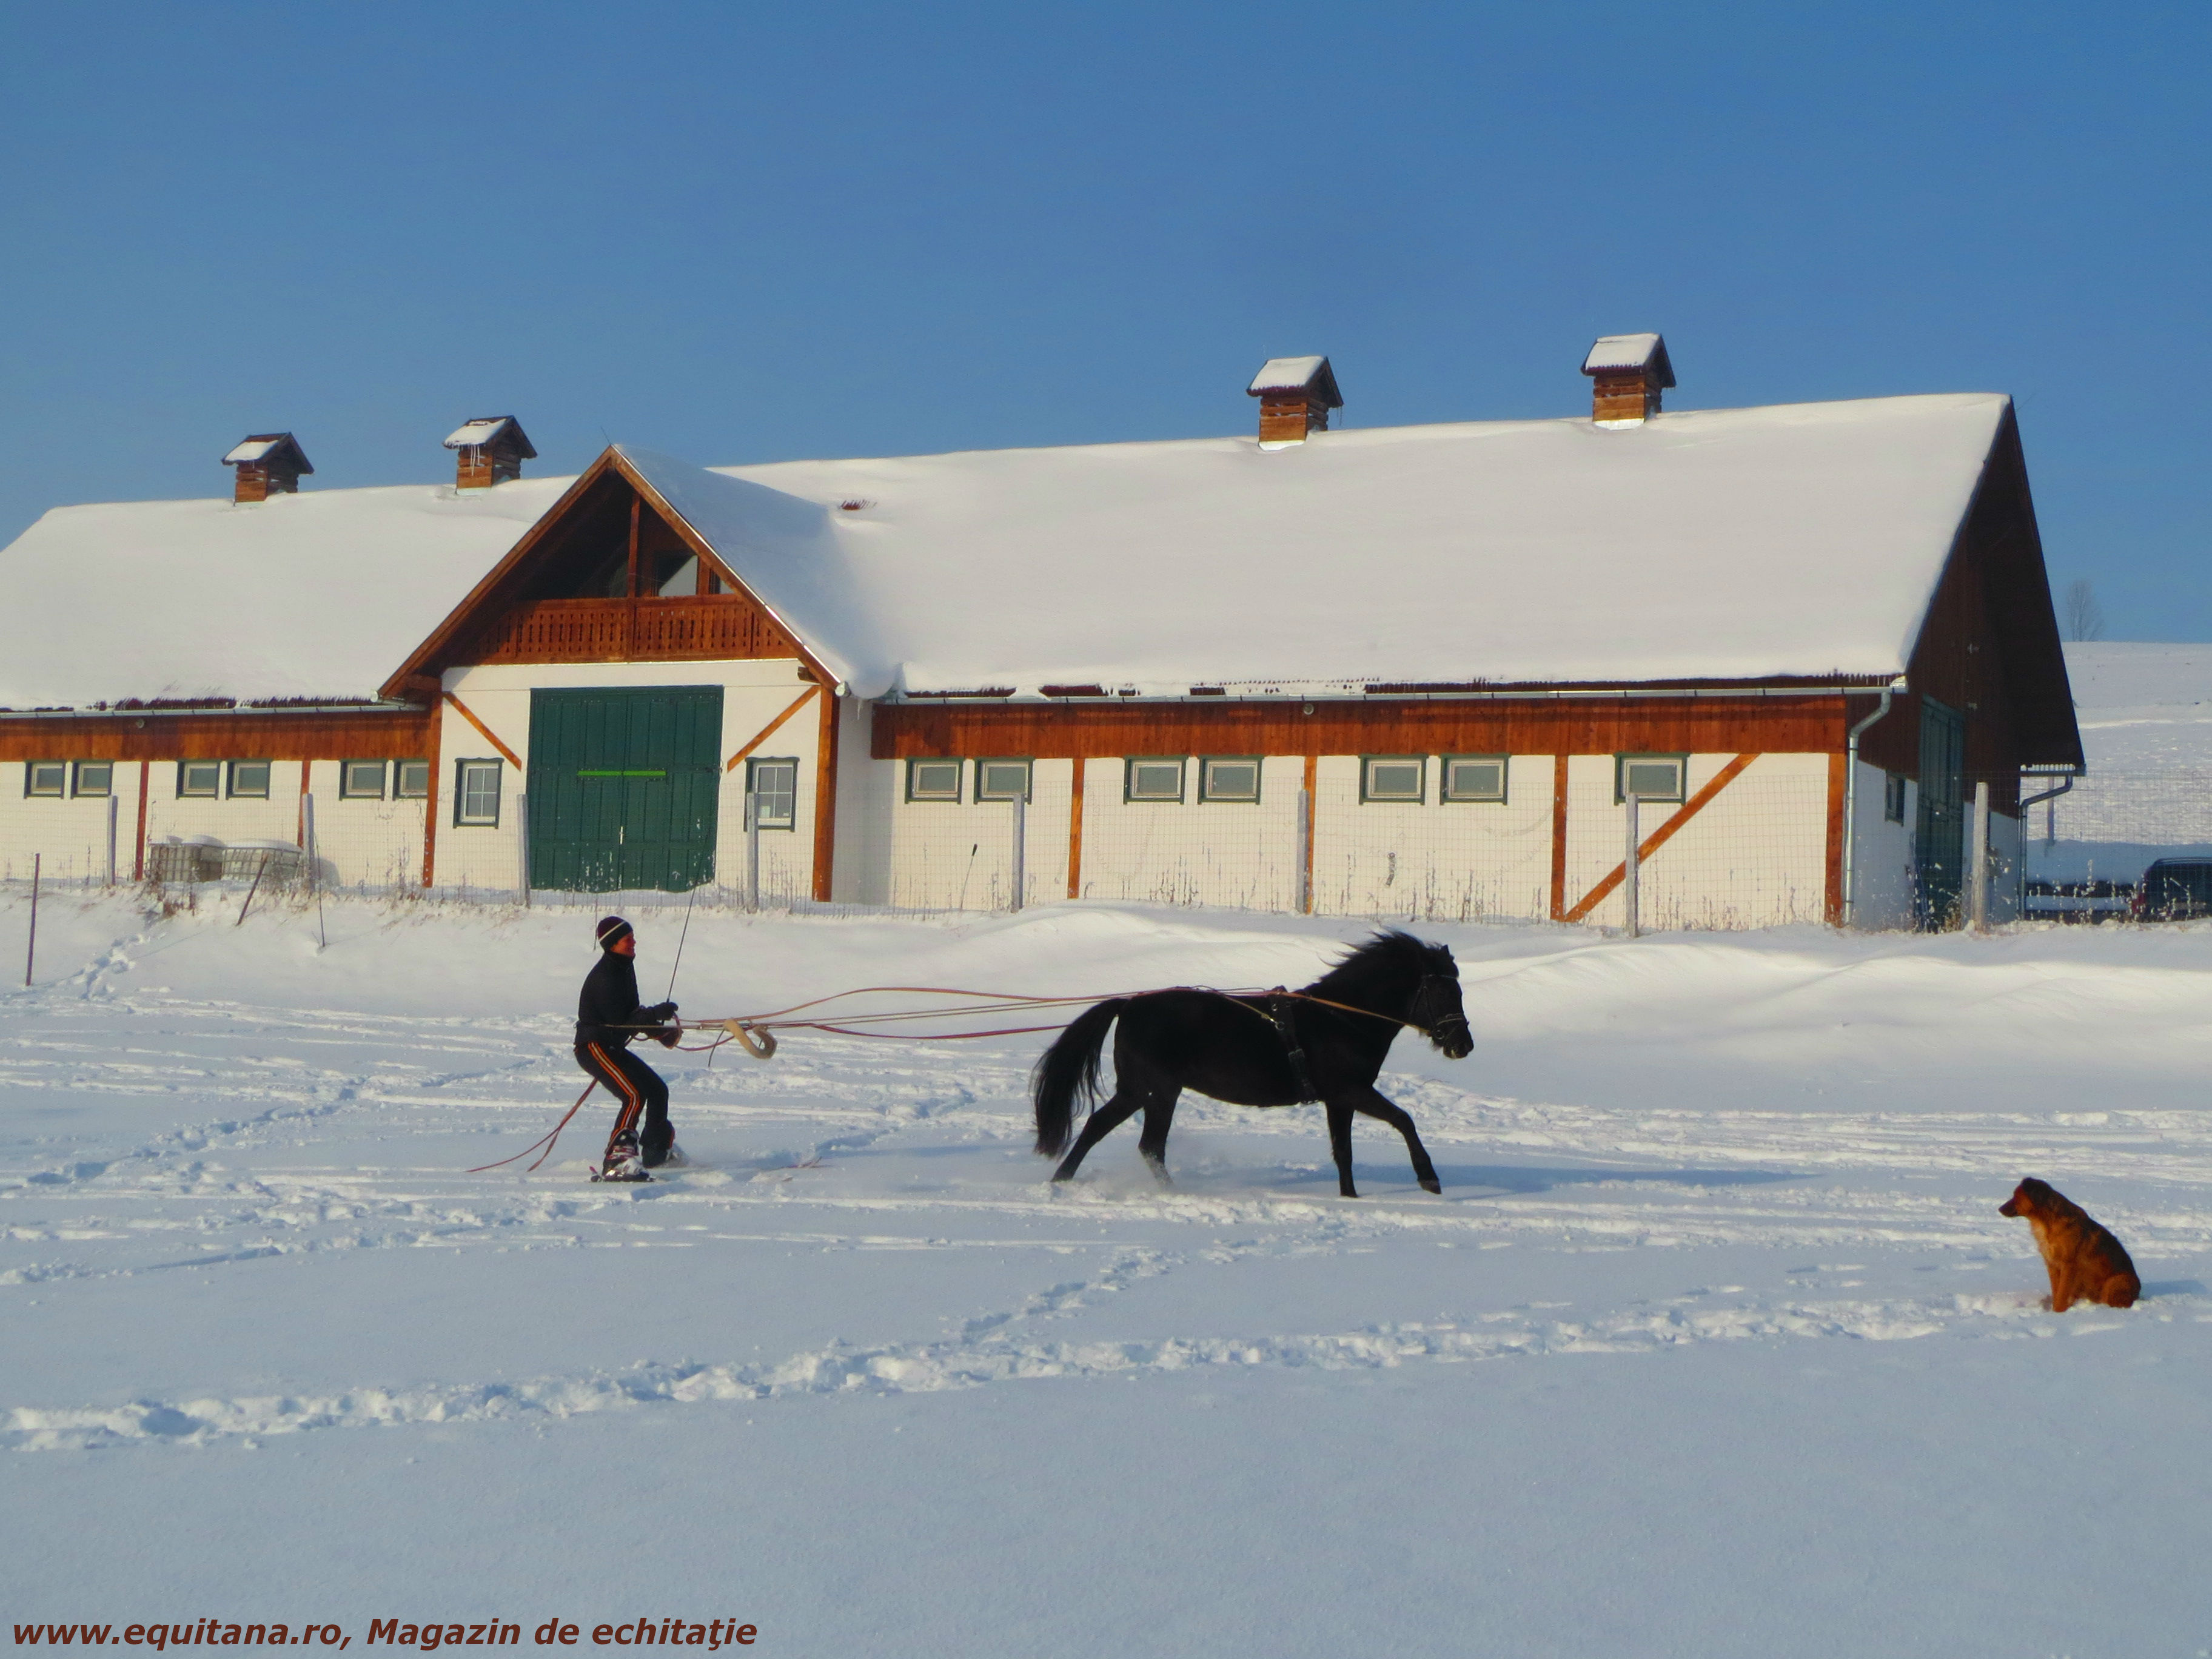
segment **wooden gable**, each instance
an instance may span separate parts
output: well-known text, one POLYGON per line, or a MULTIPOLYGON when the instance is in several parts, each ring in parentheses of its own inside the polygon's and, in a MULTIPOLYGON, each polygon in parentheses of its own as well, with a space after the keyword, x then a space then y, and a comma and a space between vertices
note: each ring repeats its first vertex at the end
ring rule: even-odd
POLYGON ((476 665, 798 659, 826 684, 836 678, 614 448, 600 456, 385 684, 384 696, 403 696, 434 691, 445 668, 476 665))

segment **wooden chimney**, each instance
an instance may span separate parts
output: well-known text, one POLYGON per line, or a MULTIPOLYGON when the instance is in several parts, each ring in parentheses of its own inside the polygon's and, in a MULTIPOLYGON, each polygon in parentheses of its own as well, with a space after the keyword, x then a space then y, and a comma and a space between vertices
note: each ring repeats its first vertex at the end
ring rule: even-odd
POLYGON ((296 493, 300 477, 314 470, 291 433, 252 434, 226 454, 222 463, 234 467, 234 502, 261 502, 273 494, 296 493))
POLYGON ((1582 371, 1593 380, 1593 421, 1599 425, 1635 425, 1662 411, 1662 392, 1676 385, 1662 337, 1655 331, 1599 337, 1587 355, 1582 371))
POLYGON ((498 482, 521 477, 521 461, 537 458, 537 453, 518 422, 512 416, 472 418, 444 440, 444 447, 457 453, 456 489, 489 488, 498 482))
POLYGON ((1328 358, 1316 356, 1268 360, 1248 387, 1248 395, 1261 398, 1259 441, 1264 448, 1303 442, 1311 432, 1328 430, 1329 410, 1344 405, 1328 358))

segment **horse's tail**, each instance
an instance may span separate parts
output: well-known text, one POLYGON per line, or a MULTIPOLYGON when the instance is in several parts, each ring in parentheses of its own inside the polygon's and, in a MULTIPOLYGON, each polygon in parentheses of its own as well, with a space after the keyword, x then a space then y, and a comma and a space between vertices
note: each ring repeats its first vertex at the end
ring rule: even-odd
POLYGON ((1131 999, 1120 997, 1097 1003, 1073 1021, 1038 1060, 1031 1077, 1037 1135, 1035 1150, 1042 1156, 1060 1156, 1066 1147, 1079 1095, 1087 1108, 1097 1095, 1101 1057, 1108 1030, 1131 999))

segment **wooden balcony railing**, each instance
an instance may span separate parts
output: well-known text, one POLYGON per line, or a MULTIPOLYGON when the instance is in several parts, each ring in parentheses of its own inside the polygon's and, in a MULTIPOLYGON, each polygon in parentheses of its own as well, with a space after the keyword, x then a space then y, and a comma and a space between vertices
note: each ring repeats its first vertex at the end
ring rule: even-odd
POLYGON ((798 656, 793 640, 769 617, 745 597, 732 595, 629 599, 573 599, 542 600, 519 605, 489 622, 463 659, 480 664, 731 659, 798 656))

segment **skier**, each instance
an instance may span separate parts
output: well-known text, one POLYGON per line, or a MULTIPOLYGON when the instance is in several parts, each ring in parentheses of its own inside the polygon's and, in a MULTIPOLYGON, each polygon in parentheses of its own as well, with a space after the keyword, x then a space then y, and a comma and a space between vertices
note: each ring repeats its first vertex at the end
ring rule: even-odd
POLYGON ((633 1037, 644 1034, 672 1048, 681 1029, 667 1023, 678 1009, 673 1001, 641 1007, 635 972, 635 935, 627 920, 611 915, 599 921, 595 933, 602 955, 585 979, 580 997, 574 1051, 580 1066, 613 1094, 620 1107, 597 1180, 645 1182, 648 1168, 686 1161, 675 1146, 667 1111, 669 1091, 665 1081, 627 1048, 633 1037))

